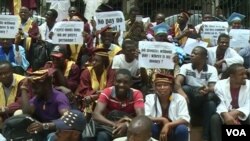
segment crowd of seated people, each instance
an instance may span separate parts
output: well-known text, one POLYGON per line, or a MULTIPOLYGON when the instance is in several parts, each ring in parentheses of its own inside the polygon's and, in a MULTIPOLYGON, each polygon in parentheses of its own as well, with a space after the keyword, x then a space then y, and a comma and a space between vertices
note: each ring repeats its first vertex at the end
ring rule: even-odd
MULTIPOLYGON (((39 26, 32 18, 27 7, 21 7, 19 14, 19 30, 15 38, 11 39, 0 38, 0 129, 8 118, 25 113, 36 120, 25 129, 30 135, 37 135, 38 140, 59 141, 67 140, 78 141, 110 141, 114 140, 145 141, 149 140, 172 141, 188 141, 193 116, 198 116, 202 122, 202 141, 221 141, 222 136, 220 131, 222 124, 231 125, 250 124, 250 89, 249 46, 240 50, 235 50, 229 46, 230 42, 230 36, 223 33, 219 35, 216 45, 208 48, 197 46, 193 48, 188 62, 184 61, 186 56, 183 48, 188 38, 203 40, 200 34, 202 25, 198 29, 188 23, 191 13, 184 11, 180 13, 174 25, 167 25, 164 21, 165 13, 157 13, 154 21, 147 26, 141 21, 136 21, 136 15, 140 15, 140 11, 137 7, 131 8, 126 24, 126 29, 122 43, 118 41, 120 31, 115 31, 108 25, 99 30, 96 29, 96 24, 94 20, 88 21, 79 13, 77 8, 72 6, 68 11, 68 17, 62 21, 84 21, 84 30, 82 34, 83 44, 54 44, 52 39, 54 35, 53 28, 57 22, 58 12, 54 9, 49 9, 46 13, 46 21, 39 26), (149 69, 139 67, 139 41, 176 43, 172 60, 174 64, 174 69, 160 68, 149 69), (95 135, 90 138, 85 138, 82 134, 89 125, 90 121, 94 121, 95 135)), ((240 23, 243 18, 237 16, 230 20, 231 29, 236 29, 234 22, 240 23)))

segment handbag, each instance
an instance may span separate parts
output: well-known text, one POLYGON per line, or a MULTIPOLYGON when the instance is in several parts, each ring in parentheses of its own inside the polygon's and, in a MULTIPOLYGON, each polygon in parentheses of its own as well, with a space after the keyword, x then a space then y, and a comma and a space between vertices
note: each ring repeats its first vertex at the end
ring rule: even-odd
POLYGON ((94 120, 92 118, 89 120, 90 121, 86 123, 86 126, 83 132, 82 133, 82 138, 90 138, 95 137, 96 129, 94 120))

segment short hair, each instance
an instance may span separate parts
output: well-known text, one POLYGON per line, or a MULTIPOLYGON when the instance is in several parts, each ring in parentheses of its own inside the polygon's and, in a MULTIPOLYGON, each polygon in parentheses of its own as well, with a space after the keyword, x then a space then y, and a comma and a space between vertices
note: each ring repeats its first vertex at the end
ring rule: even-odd
POLYGON ((140 116, 135 116, 137 117, 133 118, 129 126, 129 128, 139 130, 143 133, 142 131, 149 132, 151 132, 153 124, 151 119, 148 117, 144 115, 138 115, 140 116))
POLYGON ((125 39, 122 44, 122 49, 125 49, 127 44, 130 44, 131 46, 131 44, 135 46, 135 47, 139 44, 135 41, 130 39, 125 39))
POLYGON ((223 72, 221 78, 221 79, 225 79, 229 77, 230 77, 231 74, 235 74, 236 73, 238 68, 242 67, 245 68, 243 64, 237 63, 235 63, 231 65, 226 69, 227 70, 223 72))
POLYGON ((79 11, 79 9, 75 6, 71 6, 68 8, 68 12, 71 8, 75 8, 78 13, 79 11))
POLYGON ((51 11, 52 15, 52 17, 56 19, 58 16, 58 12, 54 9, 50 9, 47 11, 51 11))
POLYGON ((201 55, 207 58, 208 52, 206 48, 200 46, 196 46, 198 47, 194 47, 200 50, 201 51, 201 55))
POLYGON ((107 67, 108 69, 110 62, 109 57, 102 56, 98 55, 99 56, 102 58, 102 62, 106 69, 107 67))
POLYGON ((131 72, 127 69, 118 69, 117 73, 116 71, 116 76, 120 74, 127 75, 131 81, 132 77, 131 72))
POLYGON ((140 12, 140 11, 139 7, 132 7, 129 12, 129 16, 132 12, 140 12))
POLYGON ((4 65, 8 65, 12 70, 13 66, 12 65, 9 61, 5 60, 1 60, 0 62, 0 66, 4 65))
POLYGON ((217 42, 218 41, 222 40, 220 39, 222 38, 226 38, 230 39, 230 36, 228 34, 222 33, 219 35, 217 42))
POLYGON ((164 13, 160 12, 156 13, 155 17, 159 16, 157 15, 163 15, 161 16, 166 17, 164 13))

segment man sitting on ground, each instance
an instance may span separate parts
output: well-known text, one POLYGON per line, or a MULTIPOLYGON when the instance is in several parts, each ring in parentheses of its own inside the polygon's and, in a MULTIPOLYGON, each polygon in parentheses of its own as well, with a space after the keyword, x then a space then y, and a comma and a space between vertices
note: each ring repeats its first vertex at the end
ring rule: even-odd
POLYGON ((144 104, 143 97, 142 93, 138 90, 131 88, 131 74, 128 70, 124 69, 119 69, 121 70, 117 71, 115 82, 113 87, 110 87, 103 90, 100 95, 97 104, 93 113, 93 118, 97 124, 97 128, 96 141, 108 141, 112 140, 112 136, 114 138, 118 137, 125 136, 127 131, 129 118, 133 118, 139 115, 144 115, 144 104))

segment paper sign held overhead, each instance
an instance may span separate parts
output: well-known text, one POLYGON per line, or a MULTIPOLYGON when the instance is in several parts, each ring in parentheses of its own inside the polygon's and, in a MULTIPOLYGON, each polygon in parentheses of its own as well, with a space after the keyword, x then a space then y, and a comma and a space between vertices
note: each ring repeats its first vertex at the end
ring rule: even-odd
POLYGON ((230 39, 230 47, 235 48, 233 49, 238 49, 242 48, 249 47, 249 46, 250 30, 244 29, 231 29, 229 33, 230 39))
POLYGON ((196 47, 199 46, 206 48, 208 45, 208 43, 203 41, 199 41, 195 39, 189 38, 188 38, 183 49, 185 52, 186 53, 190 55, 191 55, 192 50, 196 47))
POLYGON ((124 12, 118 11, 113 11, 111 12, 97 12, 96 15, 96 25, 97 23, 96 27, 98 31, 99 30, 109 24, 110 24, 114 31, 126 31, 125 23, 125 19, 123 13, 124 12))
POLYGON ((0 38, 15 38, 16 34, 17 36, 18 30, 18 16, 12 15, 0 15, 0 38))
POLYGON ((63 21, 61 22, 57 22, 54 26, 52 30, 53 34, 52 41, 54 44, 83 44, 83 37, 82 33, 84 29, 83 30, 84 24, 83 22, 67 21, 63 21))
POLYGON ((174 54, 174 45, 170 43, 162 42, 156 42, 144 41, 140 41, 139 44, 139 48, 140 52, 139 57, 139 67, 154 69, 154 68, 173 69, 174 69, 174 64, 173 60, 174 54))

